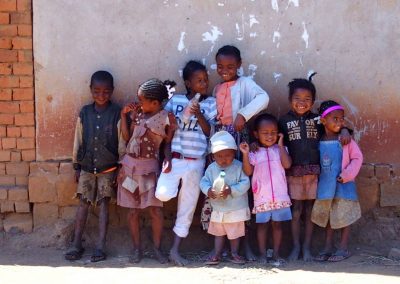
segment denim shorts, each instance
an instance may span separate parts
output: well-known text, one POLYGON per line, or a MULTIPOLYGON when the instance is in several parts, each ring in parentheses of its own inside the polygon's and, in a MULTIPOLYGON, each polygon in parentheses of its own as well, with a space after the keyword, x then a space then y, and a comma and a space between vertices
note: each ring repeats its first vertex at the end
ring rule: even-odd
POLYGON ((266 223, 270 221, 270 220, 279 222, 282 221, 287 221, 292 219, 292 215, 291 212, 290 207, 285 207, 287 208, 283 208, 264 212, 258 213, 256 213, 256 223, 266 223))

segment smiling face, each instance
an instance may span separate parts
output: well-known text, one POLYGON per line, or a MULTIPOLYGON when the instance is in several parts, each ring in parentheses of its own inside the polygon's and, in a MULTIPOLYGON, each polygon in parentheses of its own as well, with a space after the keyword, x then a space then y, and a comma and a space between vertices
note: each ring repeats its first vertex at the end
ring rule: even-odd
POLYGON ((216 57, 217 66, 217 72, 224 82, 234 81, 238 78, 237 71, 240 67, 241 65, 241 61, 238 61, 237 58, 231 55, 226 55, 221 54, 216 57))
POLYGON ((207 95, 208 87, 209 86, 208 75, 206 71, 202 70, 198 70, 194 72, 193 73, 188 80, 185 80, 185 84, 188 90, 193 94, 199 93, 202 95, 207 95))
POLYGON ((159 101, 146 98, 141 90, 139 90, 138 93, 138 98, 141 109, 143 113, 153 113, 159 111, 161 107, 161 103, 159 101))
POLYGON ((92 96, 93 99, 95 103, 96 107, 101 108, 105 107, 109 102, 110 99, 113 92, 113 88, 112 86, 109 82, 101 81, 93 81, 91 86, 90 89, 92 96))
POLYGON ((276 123, 272 121, 266 120, 264 120, 259 123, 258 128, 255 132, 254 130, 254 135, 258 140, 258 141, 262 146, 269 147, 275 144, 278 138, 278 127, 276 123))
POLYGON ((290 97, 290 102, 292 110, 298 115, 301 116, 305 114, 310 111, 313 105, 313 97, 310 91, 305 89, 296 89, 291 98, 290 97))
POLYGON ((235 150, 231 149, 224 149, 226 150, 222 150, 215 153, 213 155, 215 161, 221 168, 225 168, 231 165, 234 159, 235 155, 235 150))
POLYGON ((321 123, 324 125, 326 134, 338 134, 342 128, 344 124, 344 111, 342 110, 334 110, 326 115, 325 117, 321 118, 321 123))

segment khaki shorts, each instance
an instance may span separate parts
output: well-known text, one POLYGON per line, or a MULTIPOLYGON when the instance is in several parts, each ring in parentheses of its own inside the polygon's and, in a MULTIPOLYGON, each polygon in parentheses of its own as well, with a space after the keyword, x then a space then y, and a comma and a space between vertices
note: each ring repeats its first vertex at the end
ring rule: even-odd
POLYGON ((312 200, 316 199, 318 182, 318 175, 306 175, 304 176, 299 176, 301 177, 293 176, 287 176, 288 187, 289 191, 290 198, 296 200, 312 200))
POLYGON ((229 240, 233 240, 244 236, 245 234, 245 223, 244 221, 231 223, 219 223, 210 221, 208 229, 208 233, 215 236, 224 236, 226 235, 229 240))
POLYGON ((97 204, 101 200, 108 197, 111 198, 114 194, 113 183, 115 171, 108 173, 104 173, 94 174, 81 170, 76 196, 92 204, 97 204))

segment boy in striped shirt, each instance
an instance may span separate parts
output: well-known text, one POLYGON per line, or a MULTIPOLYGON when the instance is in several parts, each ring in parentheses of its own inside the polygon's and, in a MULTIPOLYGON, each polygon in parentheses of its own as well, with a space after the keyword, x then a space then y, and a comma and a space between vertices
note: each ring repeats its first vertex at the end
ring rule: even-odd
POLYGON ((175 234, 174 244, 170 251, 170 259, 175 265, 182 266, 186 265, 187 261, 179 255, 179 247, 181 242, 188 234, 200 192, 200 180, 204 172, 205 158, 208 152, 208 140, 217 112, 215 98, 207 96, 208 84, 208 77, 205 66, 198 62, 194 61, 190 61, 186 65, 183 71, 183 77, 188 92, 184 95, 180 94, 175 94, 165 106, 165 110, 174 113, 177 119, 178 127, 174 135, 171 146, 172 158, 171 162, 172 168, 168 173, 162 172, 159 178, 155 195, 161 201, 166 202, 178 195, 178 200, 177 217, 173 230, 175 234), (190 111, 191 115, 189 120, 185 123, 182 119, 182 114, 192 98, 194 98, 196 93, 201 93, 200 103, 192 105, 190 111), (178 193, 178 188, 180 181, 182 181, 179 196, 178 193))

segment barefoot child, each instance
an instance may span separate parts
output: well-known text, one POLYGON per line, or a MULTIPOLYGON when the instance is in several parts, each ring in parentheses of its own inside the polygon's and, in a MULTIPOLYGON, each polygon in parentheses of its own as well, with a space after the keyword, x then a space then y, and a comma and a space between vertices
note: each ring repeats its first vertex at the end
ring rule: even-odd
POLYGON ((350 225, 357 221, 361 216, 361 211, 357 196, 356 187, 354 180, 358 173, 362 165, 363 157, 358 145, 352 140, 349 144, 342 146, 338 139, 340 130, 343 126, 344 118, 344 107, 333 101, 324 101, 320 107, 320 120, 324 127, 325 131, 319 144, 321 171, 318 183, 317 197, 312 212, 312 221, 319 226, 326 228, 326 235, 325 246, 323 250, 316 258, 316 260, 323 261, 327 260, 334 262, 340 261, 350 257, 350 253, 348 249, 348 242, 350 234, 350 225), (333 248, 333 236, 334 230, 341 230, 341 239, 339 247, 334 253, 333 248))
POLYGON ((92 75, 90 83, 90 89, 94 103, 84 106, 81 110, 76 124, 75 135, 73 150, 73 165, 76 172, 76 179, 78 186, 76 195, 80 200, 76 215, 74 237, 72 247, 65 255, 66 260, 77 260, 81 258, 84 251, 82 244, 82 237, 90 205, 99 206, 99 236, 93 253, 91 257, 92 263, 106 259, 105 245, 108 221, 108 206, 113 190, 113 186, 119 158, 120 126, 120 107, 110 101, 114 89, 113 78, 111 74, 105 71, 97 71, 92 75))
POLYGON ((259 149, 255 152, 249 152, 249 145, 245 142, 240 143, 240 149, 243 155, 243 170, 246 175, 252 175, 252 189, 254 196, 254 207, 251 213, 256 214, 257 232, 258 243, 261 262, 266 263, 266 251, 267 225, 270 220, 272 224, 273 244, 273 256, 274 264, 279 265, 283 264, 284 260, 280 256, 279 252, 282 236, 281 222, 291 220, 290 202, 285 175, 285 169, 290 168, 291 163, 291 159, 283 144, 283 135, 278 132, 278 121, 274 116, 267 114, 261 114, 254 120, 254 135, 258 141, 259 149))
MULTIPOLYGON (((310 81, 315 73, 310 76, 309 80, 305 79, 294 79, 288 84, 289 90, 289 99, 291 110, 279 119, 279 128, 284 136, 284 143, 288 148, 289 153, 292 159, 292 165, 290 169, 286 171, 289 192, 292 202, 292 234, 293 248, 289 256, 289 260, 293 261, 298 259, 301 250, 300 241, 300 218, 304 210, 305 216, 305 234, 302 249, 303 261, 312 261, 312 256, 310 250, 313 228, 313 224, 311 221, 311 212, 316 195, 318 178, 320 172, 318 147, 320 138, 324 128, 316 122, 317 114, 310 112, 316 97, 316 90, 314 84, 310 81)), ((347 130, 342 130, 342 142, 346 143, 350 138, 347 130)))
POLYGON ((162 109, 163 102, 168 99, 168 93, 166 85, 175 83, 167 81, 164 83, 157 79, 150 79, 139 86, 138 95, 139 104, 130 103, 121 110, 121 131, 125 140, 129 142, 126 148, 126 153, 121 161, 122 167, 119 174, 118 181, 118 191, 117 200, 119 206, 130 208, 128 215, 128 224, 131 234, 134 249, 129 261, 133 263, 138 263, 142 256, 140 242, 140 215, 144 208, 148 208, 152 220, 153 240, 153 249, 157 260, 161 263, 165 263, 166 259, 162 254, 160 250, 161 238, 163 227, 163 223, 162 202, 155 197, 156 182, 160 172, 159 167, 159 152, 161 143, 165 141, 164 151, 165 163, 170 166, 171 155, 169 144, 173 135, 173 130, 175 122, 174 116, 169 117, 168 112, 162 109), (129 113, 132 122, 129 128, 127 118, 129 113))
POLYGON ((224 247, 225 235, 230 241, 230 261, 237 264, 244 264, 245 260, 238 254, 240 240, 245 234, 245 221, 250 220, 250 213, 247 192, 250 186, 249 178, 244 173, 242 169, 242 164, 238 160, 234 159, 237 148, 234 138, 227 131, 219 131, 211 137, 211 151, 215 161, 207 169, 204 176, 201 180, 200 185, 202 192, 208 196, 213 209, 208 230, 208 233, 215 236, 215 241, 214 252, 205 263, 209 265, 217 265, 221 260, 221 255, 224 247), (220 176, 221 172, 225 173, 223 190, 219 192, 214 186, 215 180, 220 176))
POLYGON ((184 266, 187 262, 179 253, 180 243, 188 234, 200 193, 199 183, 204 171, 205 159, 208 148, 208 143, 207 138, 210 134, 211 126, 214 122, 216 115, 216 109, 215 98, 207 96, 208 84, 208 76, 205 66, 198 62, 194 61, 188 62, 183 70, 183 77, 187 91, 186 95, 178 94, 174 94, 165 107, 165 110, 171 112, 176 116, 178 123, 178 127, 173 137, 172 144, 172 170, 168 173, 161 173, 160 177, 157 184, 156 196, 160 201, 165 202, 177 196, 178 195, 178 199, 177 218, 173 230, 175 234, 174 242, 170 252, 169 258, 175 265, 184 266), (198 92, 201 95, 199 103, 194 103, 189 111, 190 117, 188 121, 183 121, 183 113, 188 113, 185 109, 198 92), (178 187, 181 180, 181 188, 178 194, 178 187))

